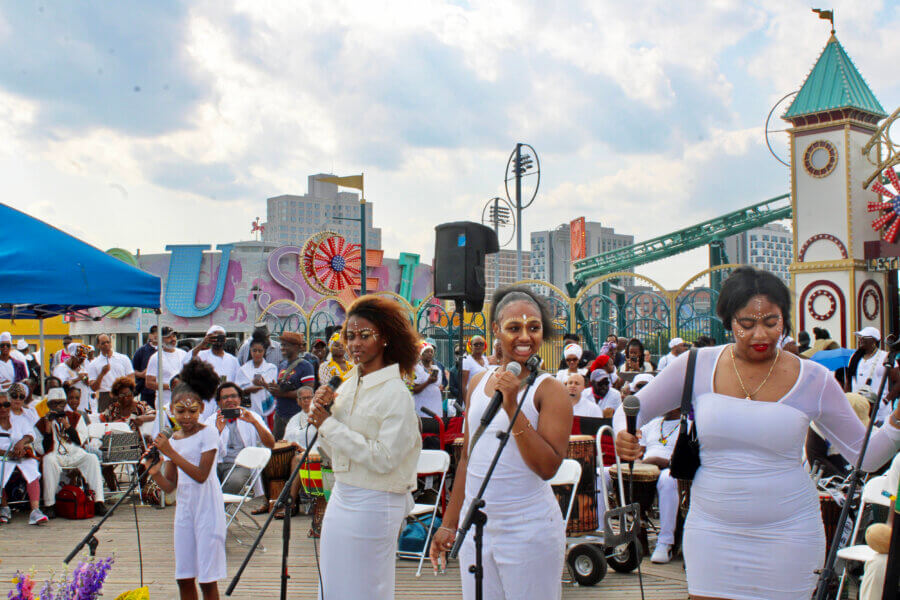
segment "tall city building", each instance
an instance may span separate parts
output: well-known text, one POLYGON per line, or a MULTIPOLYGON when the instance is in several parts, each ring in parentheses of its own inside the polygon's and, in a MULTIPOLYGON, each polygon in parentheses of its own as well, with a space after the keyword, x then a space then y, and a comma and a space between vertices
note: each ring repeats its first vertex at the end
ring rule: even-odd
MULTIPOLYGON (((360 218, 360 195, 354 192, 339 191, 336 184, 319 181, 317 177, 328 175, 320 173, 308 177, 308 193, 302 196, 292 195, 281 195, 267 199, 267 217, 262 241, 271 242, 279 246, 293 244, 302 245, 310 235, 325 230, 334 231, 352 243, 360 244, 360 225, 358 221, 339 220, 335 217, 352 218, 360 218)), ((373 227, 373 211, 371 202, 366 202, 366 243, 368 249, 381 249, 381 229, 373 227)))
MULTIPOLYGON (((485 266, 485 301, 490 303, 494 289, 516 283, 517 262, 515 250, 502 249, 497 253, 486 255, 485 266)), ((522 265, 523 279, 530 277, 531 252, 522 250, 522 265)))
MULTIPOLYGON (((570 225, 565 223, 552 230, 531 232, 531 278, 546 281, 559 288, 565 289, 565 283, 572 280, 572 264, 570 250, 570 225)), ((634 236, 615 232, 614 228, 602 226, 600 222, 585 222, 585 237, 586 257, 619 249, 634 244, 634 236)), ((629 277, 618 283, 626 287, 634 285, 633 278, 629 277)))
POLYGON ((791 229, 779 223, 772 223, 731 236, 725 239, 725 249, 729 263, 750 265, 774 273, 790 287, 790 277, 789 268, 793 260, 793 235, 791 229))

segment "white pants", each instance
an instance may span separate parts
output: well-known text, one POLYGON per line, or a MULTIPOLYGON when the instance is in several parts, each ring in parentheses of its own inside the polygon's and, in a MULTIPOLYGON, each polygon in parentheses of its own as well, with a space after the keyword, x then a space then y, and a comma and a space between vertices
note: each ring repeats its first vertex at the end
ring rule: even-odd
POLYGON ((319 589, 319 599, 336 600, 394 600, 397 543, 401 525, 414 504, 411 495, 365 489, 337 482, 334 487, 324 516, 321 535, 321 566, 323 590, 319 589))
MULTIPOLYGON (((668 468, 661 470, 656 485, 660 516, 658 543, 674 544, 674 534, 676 526, 679 502, 678 495, 677 480, 671 476, 670 471, 668 468)), ((603 471, 608 491, 613 490, 618 499, 618 482, 613 482, 608 467, 603 471)), ((602 498, 599 498, 598 506, 602 507, 602 498)), ((603 517, 601 513, 601 529, 603 525, 603 517)))
MULTIPOLYGON (((503 518, 489 517, 484 533, 482 558, 484 574, 483 583, 483 600, 557 600, 561 598, 561 579, 565 550, 565 526, 558 506, 551 506, 539 515, 522 515, 503 518)), ((474 525, 469 531, 460 549, 459 562, 464 600, 475 600, 475 576, 468 571, 470 565, 475 565, 474 525)), ((468 512, 463 510, 461 516, 468 512)))
POLYGON ((44 504, 51 507, 55 504, 62 468, 77 468, 81 473, 89 487, 94 493, 95 501, 102 502, 104 498, 104 490, 100 464, 97 456, 82 449, 69 445, 67 454, 60 454, 54 451, 46 454, 43 459, 43 486, 44 504))
POLYGON ((859 600, 881 600, 883 593, 885 574, 888 554, 877 554, 865 564, 864 574, 860 583, 859 600))

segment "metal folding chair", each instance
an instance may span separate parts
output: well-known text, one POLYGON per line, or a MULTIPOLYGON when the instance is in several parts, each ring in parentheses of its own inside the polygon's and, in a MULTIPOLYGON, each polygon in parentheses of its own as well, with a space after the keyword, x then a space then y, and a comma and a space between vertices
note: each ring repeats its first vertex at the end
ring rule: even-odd
POLYGON ((417 476, 434 475, 440 474, 441 478, 434 504, 416 503, 408 515, 408 519, 419 522, 426 530, 425 541, 421 552, 398 551, 397 556, 401 558, 419 559, 416 577, 420 576, 425 556, 427 555, 438 509, 441 505, 447 473, 450 463, 450 455, 442 450, 421 450, 417 465, 417 476), (431 518, 428 524, 423 521, 423 517, 430 514, 431 518))
MULTIPOLYGON (((245 447, 238 454, 232 467, 226 475, 221 483, 223 491, 224 507, 227 519, 226 527, 228 531, 232 522, 236 520, 237 526, 249 534, 254 534, 252 530, 236 518, 239 512, 251 520, 257 531, 262 527, 251 514, 244 509, 244 504, 252 498, 253 490, 271 456, 271 450, 263 447, 245 447), (224 492, 225 487, 236 467, 242 467, 252 471, 251 476, 242 487, 239 494, 232 494, 224 492)), ((233 532, 233 536, 239 544, 245 543, 233 532)), ((265 551, 265 547, 261 547, 261 551, 265 551)))
MULTIPOLYGON (((129 477, 137 476, 141 456, 145 448, 141 434, 134 432, 128 424, 123 422, 105 423, 98 423, 92 422, 88 427, 89 437, 104 441, 108 439, 108 443, 103 446, 103 454, 101 460, 101 468, 110 466, 114 468, 121 466, 129 477)), ((136 490, 143 505, 141 484, 139 480, 136 490)), ((125 484, 121 480, 116 483, 125 484)))

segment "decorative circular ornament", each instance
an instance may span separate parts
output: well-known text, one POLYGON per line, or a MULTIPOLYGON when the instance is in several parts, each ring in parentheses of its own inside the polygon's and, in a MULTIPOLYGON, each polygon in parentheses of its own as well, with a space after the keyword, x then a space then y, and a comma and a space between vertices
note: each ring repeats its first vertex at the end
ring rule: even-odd
POLYGON ((882 173, 888 180, 893 188, 893 191, 887 188, 876 178, 868 189, 873 192, 888 199, 886 201, 868 202, 868 213, 881 213, 871 223, 872 229, 882 232, 882 238, 889 243, 895 243, 900 232, 900 218, 897 217, 900 210, 900 179, 892 167, 887 167, 882 173))
POLYGON ((875 321, 879 314, 879 301, 878 296, 873 289, 870 288, 865 290, 862 297, 862 310, 866 319, 870 321, 875 321))
POLYGON ((817 140, 808 146, 804 154, 803 164, 807 172, 812 176, 818 178, 823 178, 830 174, 834 169, 837 163, 837 150, 833 144, 825 140, 817 140))
POLYGON ((299 269, 309 287, 315 292, 321 295, 327 296, 332 295, 332 291, 318 280, 315 273, 314 260, 320 242, 329 237, 339 235, 331 231, 323 231, 311 236, 305 243, 302 248, 298 259, 299 263, 299 269))
POLYGON ((826 321, 832 317, 836 311, 837 303, 834 295, 828 290, 824 289, 820 289, 813 292, 808 298, 807 307, 809 313, 812 318, 821 321, 826 321), (816 311, 815 306, 816 300, 820 297, 824 297, 829 304, 828 310, 824 313, 820 313, 816 311))
POLYGON ((319 242, 313 258, 313 268, 316 280, 332 294, 336 293, 359 284, 361 269, 361 250, 359 245, 349 243, 342 237, 338 235, 332 235, 319 242))

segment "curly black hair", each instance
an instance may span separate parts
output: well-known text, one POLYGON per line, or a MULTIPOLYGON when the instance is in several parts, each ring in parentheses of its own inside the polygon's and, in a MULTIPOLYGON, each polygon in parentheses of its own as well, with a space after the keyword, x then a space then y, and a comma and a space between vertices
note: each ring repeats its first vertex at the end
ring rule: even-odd
POLYGON ((193 395, 203 400, 211 399, 215 394, 219 384, 219 378, 216 372, 210 364, 204 361, 194 358, 184 365, 179 375, 180 382, 173 392, 173 401, 180 396, 187 394, 193 395))

